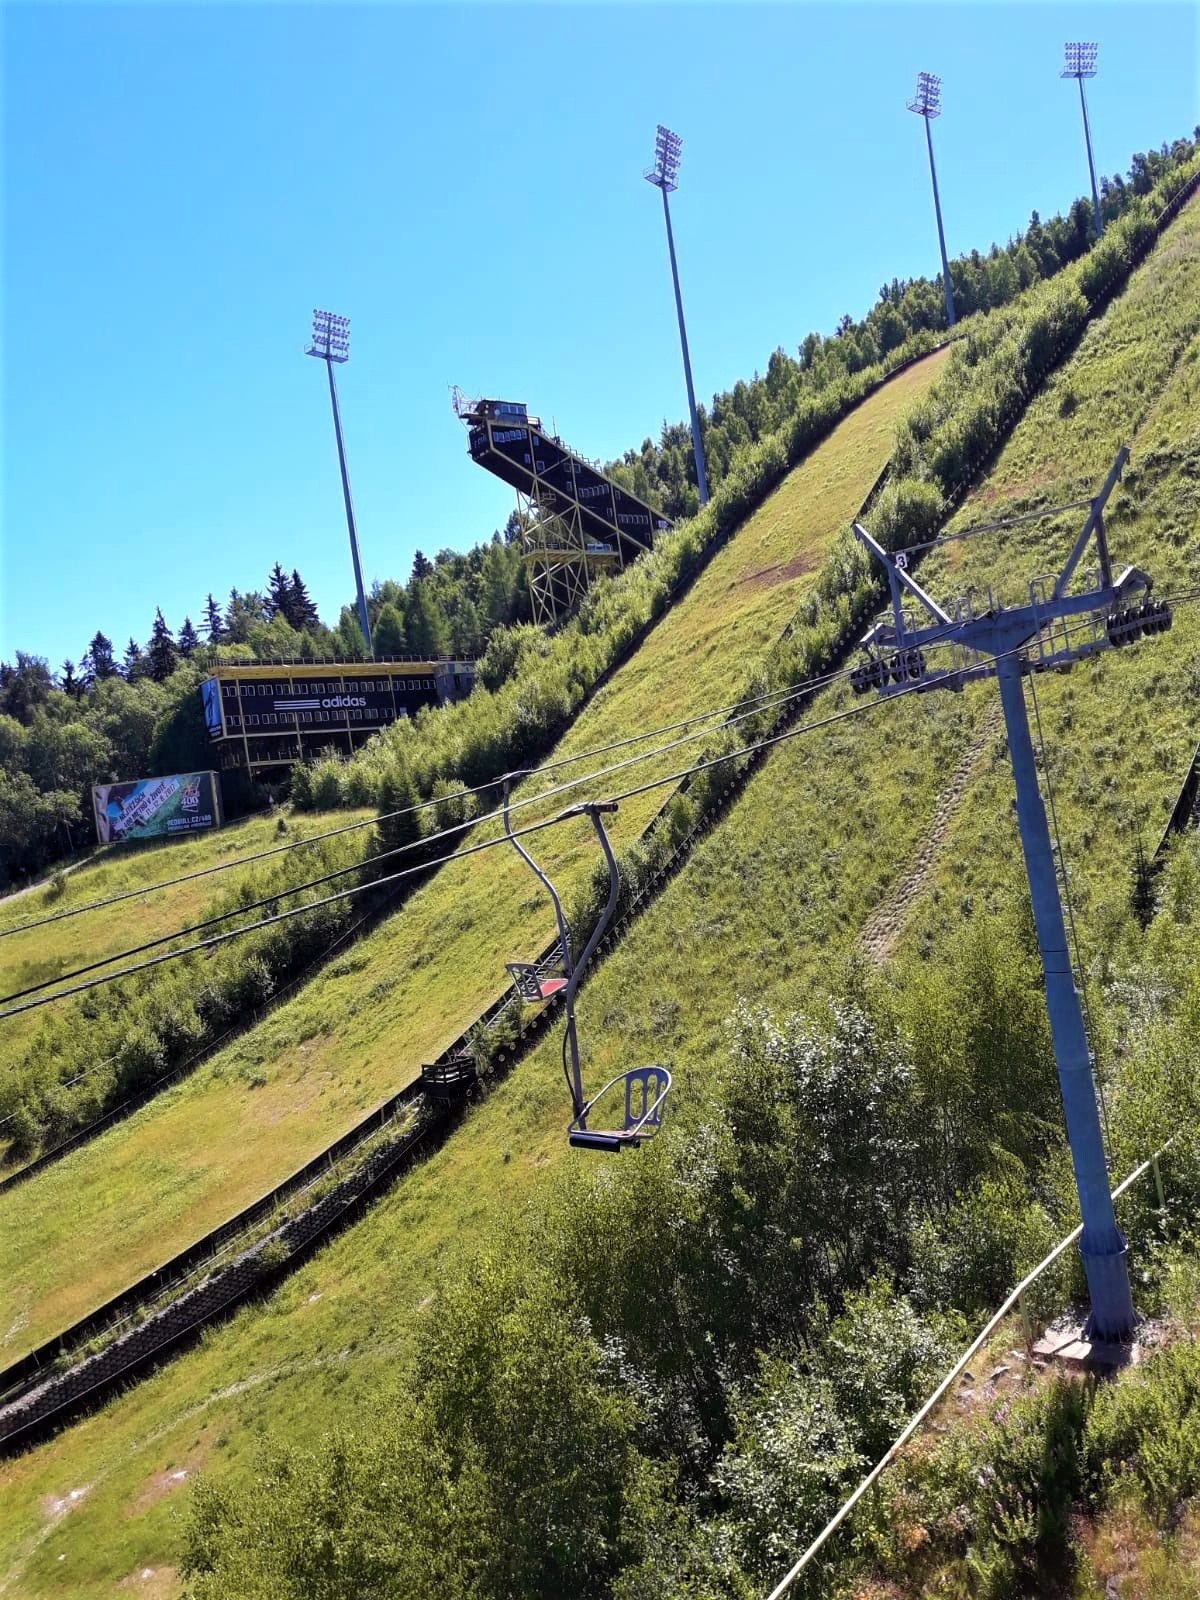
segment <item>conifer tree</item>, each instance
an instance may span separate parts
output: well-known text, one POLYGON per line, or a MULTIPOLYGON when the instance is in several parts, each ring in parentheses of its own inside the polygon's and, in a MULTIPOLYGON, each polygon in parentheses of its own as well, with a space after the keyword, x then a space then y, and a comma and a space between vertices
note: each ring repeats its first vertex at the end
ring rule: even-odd
POLYGON ((494 543, 488 547, 484 560, 481 578, 480 608, 484 630, 489 633, 493 628, 508 623, 511 619, 516 573, 516 563, 510 559, 505 545, 494 543))
MULTIPOLYGON (((406 767, 398 766, 387 773, 379 787, 379 806, 380 816, 375 827, 372 854, 379 854, 412 844, 420 837, 419 814, 412 809, 418 804, 419 797, 406 767)), ((377 870, 381 875, 396 870, 396 863, 379 863, 377 870)))
POLYGON ((68 658, 65 659, 59 672, 59 686, 63 692, 72 698, 79 700, 83 687, 79 679, 76 675, 75 664, 68 658))
POLYGON ((90 642, 81 662, 81 669, 84 686, 90 688, 93 684, 117 675, 118 670, 115 662, 112 641, 98 630, 90 642))
POLYGON ((404 616, 396 605, 389 602, 384 605, 379 612, 372 630, 373 642, 376 659, 403 655, 407 649, 404 616))
POLYGON ((147 659, 150 675, 158 682, 166 681, 178 664, 178 651, 174 640, 161 612, 161 608, 156 608, 156 616, 152 628, 147 654, 147 659))
POLYGON ((203 625, 211 644, 219 643, 224 633, 221 608, 210 592, 207 596, 205 604, 203 625))
POLYGON ((292 622, 290 614, 291 584, 278 560, 269 573, 266 606, 268 620, 272 620, 281 613, 287 621, 292 622))
POLYGON ((320 626, 319 613, 298 570, 293 569, 291 577, 289 599, 290 607, 289 620, 295 628, 302 630, 320 626))
POLYGON ((433 565, 419 548, 414 554, 410 583, 414 584, 420 582, 429 577, 433 570, 433 565))
POLYGON ((199 645, 199 638, 196 630, 189 617, 185 616, 180 632, 178 643, 179 654, 184 660, 189 659, 199 645))
POLYGON ((433 658, 444 654, 446 646, 446 628, 444 619, 431 593, 428 582, 414 579, 409 585, 405 621, 405 627, 409 650, 421 657, 433 658))
POLYGON ((123 658, 123 674, 129 682, 133 682, 147 674, 148 666, 143 650, 131 636, 126 647, 123 658))

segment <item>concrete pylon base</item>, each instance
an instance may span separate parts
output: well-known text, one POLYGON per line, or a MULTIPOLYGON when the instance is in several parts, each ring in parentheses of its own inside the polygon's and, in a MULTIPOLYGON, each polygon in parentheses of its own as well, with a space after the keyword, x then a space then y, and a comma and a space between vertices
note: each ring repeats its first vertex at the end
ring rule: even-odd
POLYGON ((1087 1332, 1086 1324, 1075 1323, 1050 1329, 1034 1344, 1032 1354, 1039 1359, 1060 1364, 1074 1370, 1109 1372, 1140 1364, 1141 1347, 1137 1340, 1117 1342, 1094 1338, 1087 1332))

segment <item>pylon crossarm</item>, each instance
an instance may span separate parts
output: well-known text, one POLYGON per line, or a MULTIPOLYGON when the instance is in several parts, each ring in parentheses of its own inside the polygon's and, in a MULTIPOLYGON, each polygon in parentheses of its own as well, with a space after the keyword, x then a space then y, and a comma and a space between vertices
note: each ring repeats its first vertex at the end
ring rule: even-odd
POLYGON ((1098 494, 1093 499, 1082 529, 1055 585, 1052 598, 1057 601, 1063 598, 1068 583, 1091 538, 1095 535, 1103 585, 1108 586, 1113 582, 1106 536, 1103 525, 1103 512, 1108 500, 1120 479, 1130 454, 1128 447, 1122 445, 1118 450, 1112 467, 1098 494))
POLYGON ((898 634, 904 635, 903 617, 896 591, 898 586, 908 590, 935 619, 944 625, 951 623, 951 618, 923 589, 903 566, 870 535, 860 523, 855 522, 852 526, 857 537, 877 558, 885 566, 893 592, 893 607, 898 634))

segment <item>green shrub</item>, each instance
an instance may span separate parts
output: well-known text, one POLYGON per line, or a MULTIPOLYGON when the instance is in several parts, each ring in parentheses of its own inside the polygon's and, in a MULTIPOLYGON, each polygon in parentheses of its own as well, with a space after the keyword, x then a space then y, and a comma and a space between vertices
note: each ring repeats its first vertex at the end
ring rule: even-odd
POLYGON ((1200 1341, 1187 1337, 1152 1356, 1139 1371, 1125 1373, 1120 1381, 1099 1390, 1084 1432, 1084 1450, 1090 1477, 1100 1494, 1107 1497, 1123 1480, 1134 1479, 1146 1503, 1160 1521, 1172 1515, 1182 1502, 1200 1494, 1200 1341))

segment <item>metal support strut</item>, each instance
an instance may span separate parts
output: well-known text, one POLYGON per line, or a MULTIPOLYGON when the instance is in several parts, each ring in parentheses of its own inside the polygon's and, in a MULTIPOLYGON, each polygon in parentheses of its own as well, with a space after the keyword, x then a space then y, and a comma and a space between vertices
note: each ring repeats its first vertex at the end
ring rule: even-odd
POLYGON ((1071 964, 1046 811, 1039 788, 1022 681, 1023 661, 1014 654, 999 658, 996 671, 1017 798, 1017 817, 1045 981, 1047 1008, 1067 1130, 1083 1222, 1080 1250, 1087 1280, 1092 1311, 1090 1333, 1096 1338, 1119 1340, 1129 1337, 1136 1322, 1126 1259, 1126 1242, 1116 1223, 1083 1014, 1071 964))

